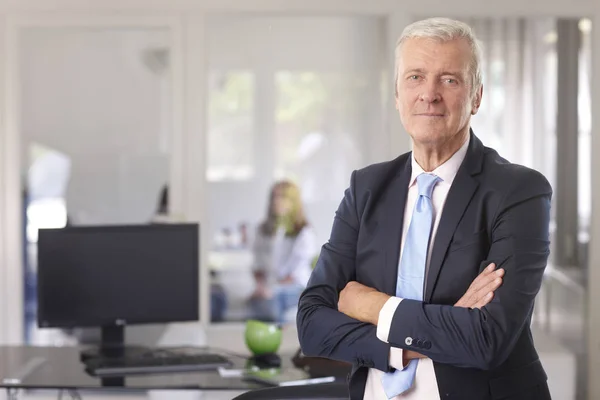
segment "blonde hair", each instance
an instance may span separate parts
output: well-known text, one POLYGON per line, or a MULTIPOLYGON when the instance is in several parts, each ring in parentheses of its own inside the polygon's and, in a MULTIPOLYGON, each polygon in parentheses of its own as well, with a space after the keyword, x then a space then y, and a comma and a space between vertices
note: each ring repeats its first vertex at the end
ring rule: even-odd
POLYGON ((472 57, 470 65, 471 83, 471 96, 482 86, 482 68, 481 64, 482 56, 482 48, 471 27, 465 23, 447 18, 436 17, 418 21, 407 26, 404 30, 397 42, 395 50, 395 94, 398 95, 398 69, 402 46, 407 39, 416 38, 428 38, 444 42, 460 39, 465 39, 468 43, 471 49, 472 57))
POLYGON ((269 202, 266 220, 260 225, 260 231, 267 236, 273 236, 281 223, 285 228, 287 236, 297 236, 303 228, 308 225, 304 212, 303 207, 300 189, 296 184, 288 180, 281 180, 274 184, 270 192, 269 202), (286 198, 289 199, 292 205, 289 214, 283 217, 283 221, 276 215, 274 199, 277 190, 282 190, 286 198))

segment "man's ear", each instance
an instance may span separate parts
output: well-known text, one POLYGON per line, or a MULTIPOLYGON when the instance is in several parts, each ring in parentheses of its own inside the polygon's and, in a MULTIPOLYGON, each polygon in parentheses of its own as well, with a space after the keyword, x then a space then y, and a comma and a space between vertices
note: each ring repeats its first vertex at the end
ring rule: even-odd
POLYGON ((472 110, 471 114, 474 115, 477 113, 480 107, 482 99, 483 93, 483 85, 480 85, 479 89, 476 92, 474 96, 472 106, 472 110))

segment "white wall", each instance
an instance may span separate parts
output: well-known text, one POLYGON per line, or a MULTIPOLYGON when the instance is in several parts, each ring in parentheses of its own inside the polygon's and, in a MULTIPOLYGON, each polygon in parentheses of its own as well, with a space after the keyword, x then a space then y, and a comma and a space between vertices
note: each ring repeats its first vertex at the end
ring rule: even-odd
POLYGON ((348 69, 381 69, 382 19, 374 16, 305 16, 217 15, 210 18, 207 25, 208 38, 207 42, 208 62, 211 67, 228 68, 242 68, 305 69, 333 70, 348 69))
POLYGON ((87 29, 31 28, 24 30, 21 41, 20 64, 21 85, 22 167, 25 172, 30 164, 29 145, 38 143, 63 153, 71 158, 71 177, 67 192, 67 209, 70 217, 75 224, 134 223, 147 222, 154 213, 162 185, 169 181, 169 144, 171 132, 165 126, 165 97, 169 97, 168 70, 152 70, 153 64, 145 58, 148 50, 168 48, 169 31, 156 29, 87 29))

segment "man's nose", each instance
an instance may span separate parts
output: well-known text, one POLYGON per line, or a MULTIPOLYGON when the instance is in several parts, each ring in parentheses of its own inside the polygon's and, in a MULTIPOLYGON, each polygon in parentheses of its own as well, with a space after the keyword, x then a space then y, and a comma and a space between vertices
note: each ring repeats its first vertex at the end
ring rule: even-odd
POLYGON ((423 90, 420 97, 420 100, 425 102, 432 103, 439 102, 441 99, 440 89, 438 83, 434 81, 428 81, 422 88, 423 90))

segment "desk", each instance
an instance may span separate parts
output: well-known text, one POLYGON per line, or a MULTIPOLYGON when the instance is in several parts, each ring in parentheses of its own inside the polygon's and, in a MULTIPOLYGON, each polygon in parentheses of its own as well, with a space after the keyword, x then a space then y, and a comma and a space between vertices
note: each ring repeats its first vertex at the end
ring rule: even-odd
MULTIPOLYGON (((84 366, 79 360, 81 348, 75 347, 41 347, 19 346, 0 346, 0 388, 6 389, 9 394, 9 399, 17 398, 13 393, 19 389, 66 389, 97 390, 113 389, 138 391, 153 390, 233 390, 247 391, 258 388, 265 387, 260 384, 245 381, 240 378, 223 378, 215 371, 165 374, 161 375, 128 376, 124 378, 96 378, 89 375, 84 371, 84 366)), ((214 350, 227 356, 234 364, 233 368, 242 368, 246 362, 245 357, 214 350)), ((282 368, 294 368, 291 359, 291 355, 282 355, 282 368)))

